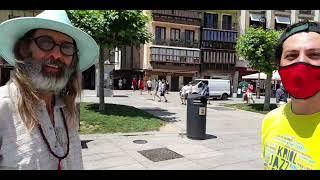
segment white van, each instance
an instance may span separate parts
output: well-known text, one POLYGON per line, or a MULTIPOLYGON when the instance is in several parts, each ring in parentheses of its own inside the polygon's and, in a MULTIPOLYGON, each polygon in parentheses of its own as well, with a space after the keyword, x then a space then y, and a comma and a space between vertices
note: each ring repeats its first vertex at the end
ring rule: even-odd
POLYGON ((192 94, 194 94, 199 93, 202 87, 201 86, 201 81, 207 81, 208 83, 209 89, 209 93, 210 97, 213 97, 226 100, 230 96, 231 92, 231 84, 230 80, 218 79, 196 79, 192 81, 191 80, 192 88, 192 94))

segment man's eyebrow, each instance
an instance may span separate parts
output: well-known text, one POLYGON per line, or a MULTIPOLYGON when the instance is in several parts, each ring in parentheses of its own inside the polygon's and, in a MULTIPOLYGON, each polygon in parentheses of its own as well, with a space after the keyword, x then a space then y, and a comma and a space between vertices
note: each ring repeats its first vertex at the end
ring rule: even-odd
MULTIPOLYGON (((283 51, 283 53, 295 53, 299 51, 297 50, 287 50, 283 51)), ((319 50, 320 50, 320 49, 319 48, 319 50)))
POLYGON ((305 51, 320 51, 320 48, 313 48, 312 49, 308 49, 305 51))

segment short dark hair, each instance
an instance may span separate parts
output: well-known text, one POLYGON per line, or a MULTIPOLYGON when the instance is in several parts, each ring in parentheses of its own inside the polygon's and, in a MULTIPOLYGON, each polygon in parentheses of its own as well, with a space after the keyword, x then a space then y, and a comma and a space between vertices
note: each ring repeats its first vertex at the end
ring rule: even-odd
POLYGON ((316 32, 320 34, 320 23, 316 22, 306 21, 302 21, 304 22, 299 22, 292 25, 286 28, 280 37, 277 44, 275 52, 275 56, 277 65, 279 66, 283 49, 283 44, 286 39, 295 34, 302 32, 316 32))

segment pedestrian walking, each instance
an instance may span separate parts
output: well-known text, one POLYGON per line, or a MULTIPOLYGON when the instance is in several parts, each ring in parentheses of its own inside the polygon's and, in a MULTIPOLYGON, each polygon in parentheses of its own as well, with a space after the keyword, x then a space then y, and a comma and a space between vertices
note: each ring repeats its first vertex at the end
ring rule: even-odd
POLYGON ((133 78, 131 87, 134 93, 135 89, 136 91, 137 83, 136 78, 133 78))
POLYGON ((147 84, 148 95, 149 94, 153 95, 152 94, 151 92, 152 88, 152 83, 151 79, 148 79, 147 84))
POLYGON ((160 97, 163 97, 164 98, 164 102, 168 102, 166 96, 165 97, 166 92, 165 94, 166 88, 165 80, 163 78, 162 81, 159 83, 160 97))
POLYGON ((144 83, 142 78, 140 78, 140 80, 138 82, 139 89, 140 91, 140 95, 142 95, 142 92, 144 88, 144 83))
POLYGON ((161 102, 161 99, 158 94, 159 90, 159 85, 160 81, 159 83, 156 79, 155 82, 155 86, 154 90, 153 99, 154 101, 156 96, 159 100, 157 101, 161 102))

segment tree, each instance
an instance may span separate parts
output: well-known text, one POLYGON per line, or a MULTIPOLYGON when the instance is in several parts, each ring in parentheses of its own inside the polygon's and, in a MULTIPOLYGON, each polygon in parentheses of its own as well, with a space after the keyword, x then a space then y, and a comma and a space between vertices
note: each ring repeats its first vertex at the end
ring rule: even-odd
POLYGON ((237 54, 241 56, 245 59, 249 61, 249 65, 260 72, 263 72, 267 74, 265 94, 264 109, 265 111, 270 110, 271 81, 273 72, 275 69, 276 71, 275 50, 281 32, 273 30, 265 30, 259 27, 258 29, 250 27, 246 32, 239 37, 237 41, 236 50, 237 54))
POLYGON ((130 46, 143 44, 151 40, 151 35, 147 28, 147 23, 150 21, 151 17, 149 14, 145 13, 141 10, 69 10, 67 12, 70 19, 73 24, 77 27, 81 29, 86 32, 93 37, 100 46, 99 67, 99 98, 100 104, 99 109, 102 113, 105 109, 104 102, 104 63, 106 59, 110 59, 111 55, 110 53, 112 49, 122 46, 130 46))

